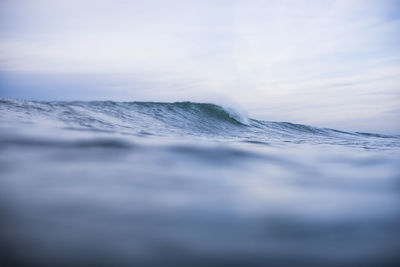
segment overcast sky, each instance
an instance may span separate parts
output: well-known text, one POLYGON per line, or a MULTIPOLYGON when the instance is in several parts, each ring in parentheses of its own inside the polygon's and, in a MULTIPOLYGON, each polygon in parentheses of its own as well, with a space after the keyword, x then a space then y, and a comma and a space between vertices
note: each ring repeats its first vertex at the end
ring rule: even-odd
POLYGON ((200 0, 196 1, 162 0, 158 1, 90 0, 0 0, 0 97, 8 97, 41 100, 101 100, 106 99, 124 101, 179 101, 236 102, 246 109, 251 117, 275 121, 287 121, 341 129, 400 134, 400 1, 354 1, 350 0, 336 1, 323 0, 313 1, 200 0))

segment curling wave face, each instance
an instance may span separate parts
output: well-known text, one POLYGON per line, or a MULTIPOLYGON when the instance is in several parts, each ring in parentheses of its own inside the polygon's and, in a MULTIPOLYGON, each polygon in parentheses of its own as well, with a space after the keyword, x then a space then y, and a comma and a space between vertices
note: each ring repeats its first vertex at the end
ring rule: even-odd
POLYGON ((290 143, 333 144, 347 146, 355 146, 374 149, 384 149, 388 147, 399 147, 400 136, 355 132, 347 132, 331 129, 314 127, 286 122, 273 122, 251 119, 232 108, 224 108, 215 104, 184 102, 168 103, 146 102, 119 102, 105 101, 83 102, 39 102, 12 100, 0 100, 0 119, 7 124, 24 123, 31 123, 33 127, 56 127, 70 130, 81 131, 106 132, 127 135, 150 135, 174 137, 192 137, 205 138, 209 140, 222 140, 245 141, 245 142, 278 144, 283 142, 290 143))
POLYGON ((3 218, 0 222, 0 266, 94 266, 103 265, 126 266, 251 266, 389 265, 399 263, 400 210, 400 136, 341 131, 285 122, 264 121, 248 118, 236 110, 212 104, 187 102, 169 103, 143 102, 40 102, 3 99, 0 103, 0 211, 3 218))

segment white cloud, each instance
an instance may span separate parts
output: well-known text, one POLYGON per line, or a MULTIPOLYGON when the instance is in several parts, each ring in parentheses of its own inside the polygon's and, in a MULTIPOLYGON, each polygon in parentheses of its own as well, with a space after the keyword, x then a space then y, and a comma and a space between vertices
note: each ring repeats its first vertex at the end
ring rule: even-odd
POLYGON ((54 73, 101 74, 116 83, 109 90, 125 91, 127 97, 170 101, 186 99, 211 92, 235 99, 248 109, 250 114, 264 119, 293 121, 327 126, 331 123, 343 127, 360 125, 365 130, 381 131, 381 119, 387 120, 385 131, 400 131, 399 123, 384 115, 400 106, 400 12, 395 1, 139 1, 42 1, 3 1, 3 26, 0 36, 0 68, 4 71, 54 73), (139 78, 144 87, 147 79, 150 90, 139 90, 133 85, 139 78), (118 74, 124 74, 124 79, 117 79, 118 74))

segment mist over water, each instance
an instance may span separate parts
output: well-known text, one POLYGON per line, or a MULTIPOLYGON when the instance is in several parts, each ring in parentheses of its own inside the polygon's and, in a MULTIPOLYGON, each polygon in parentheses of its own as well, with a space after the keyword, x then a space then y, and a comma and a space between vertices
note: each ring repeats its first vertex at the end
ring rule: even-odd
POLYGON ((134 102, 38 102, 4 99, 0 103, 0 212, 3 218, 0 222, 1 263, 6 265, 49 266, 94 266, 103 265, 136 266, 238 266, 297 265, 377 265, 399 263, 400 211, 400 136, 344 131, 283 122, 265 121, 249 118, 244 113, 231 108, 205 103, 180 102, 176 103, 134 102))

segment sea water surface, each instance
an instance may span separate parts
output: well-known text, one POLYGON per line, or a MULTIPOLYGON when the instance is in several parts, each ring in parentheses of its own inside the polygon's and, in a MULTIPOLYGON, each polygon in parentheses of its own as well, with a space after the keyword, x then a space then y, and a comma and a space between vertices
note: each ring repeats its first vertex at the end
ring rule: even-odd
POLYGON ((263 121, 249 118, 233 109, 212 104, 184 102, 174 103, 139 102, 42 102, 2 99, 0 103, 0 266, 303 266, 359 266, 397 265, 400 261, 400 136, 334 130, 284 122, 263 121))

